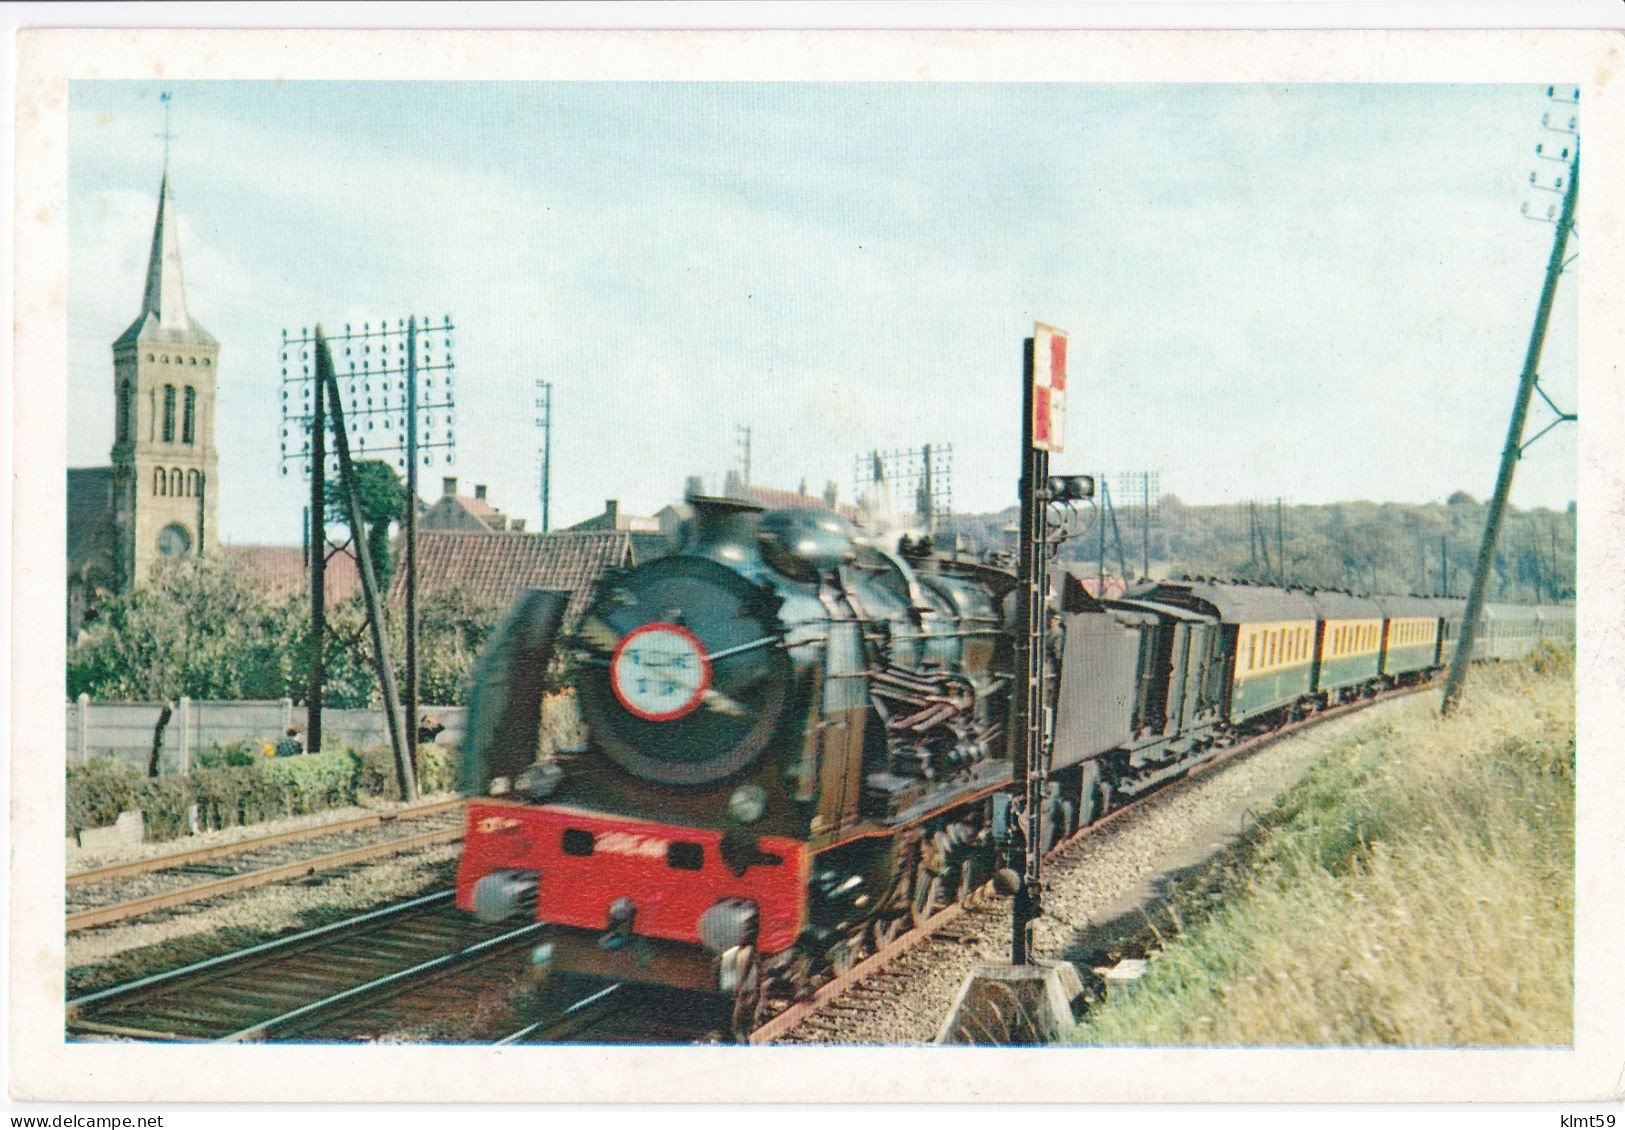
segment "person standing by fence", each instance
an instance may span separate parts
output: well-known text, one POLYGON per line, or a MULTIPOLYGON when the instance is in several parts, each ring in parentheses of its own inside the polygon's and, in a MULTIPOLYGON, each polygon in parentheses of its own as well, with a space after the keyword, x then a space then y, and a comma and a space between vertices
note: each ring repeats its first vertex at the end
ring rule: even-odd
POLYGON ((296 756, 305 752, 299 736, 301 730, 296 726, 291 726, 275 747, 275 756, 282 757, 296 756))

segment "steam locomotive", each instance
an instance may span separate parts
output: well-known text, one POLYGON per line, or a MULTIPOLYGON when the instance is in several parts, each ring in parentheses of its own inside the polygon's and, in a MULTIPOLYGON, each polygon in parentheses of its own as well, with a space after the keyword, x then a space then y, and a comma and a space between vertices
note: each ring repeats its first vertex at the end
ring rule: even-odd
MULTIPOLYGON (((534 959, 552 970, 697 989, 724 999, 736 1037, 758 1024, 766 998, 794 996, 980 886, 996 872, 1025 825, 1011 800, 1014 574, 933 551, 927 541, 880 544, 828 509, 768 510, 733 499, 695 498, 686 544, 676 553, 605 577, 577 625, 563 632, 567 594, 529 590, 510 609, 479 660, 464 750, 470 802, 457 905, 489 922, 523 916, 550 924, 534 959), (566 657, 589 739, 579 747, 537 758, 540 709, 551 665, 566 657)), ((1202 581, 1147 583, 1115 600, 1096 600, 1077 575, 1055 567, 1048 580, 1049 791, 1042 826, 1046 840, 1065 835, 1213 755, 1248 731, 1431 675, 1451 652, 1464 601, 1370 597, 1202 581)), ((1516 658, 1545 638, 1572 640, 1573 608, 1491 605, 1477 647, 1479 657, 1516 658)))

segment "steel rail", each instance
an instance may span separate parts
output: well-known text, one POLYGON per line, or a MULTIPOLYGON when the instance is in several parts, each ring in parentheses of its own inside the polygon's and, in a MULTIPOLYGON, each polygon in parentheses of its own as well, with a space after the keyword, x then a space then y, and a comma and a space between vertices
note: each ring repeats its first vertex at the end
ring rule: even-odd
POLYGON ((293 948, 320 938, 393 916, 404 915, 432 905, 448 902, 454 898, 455 890, 446 889, 318 927, 196 962, 171 970, 105 988, 67 1001, 66 1016, 74 1020, 86 1006, 152 989, 208 970, 215 969, 253 957, 293 948))
POLYGON ((464 837, 464 828, 456 827, 416 835, 233 876, 121 903, 76 912, 66 916, 67 933, 120 921, 140 915, 283 880, 348 866, 381 856, 457 841, 464 837))
POLYGON ((81 885, 185 866, 226 856, 243 854, 284 843, 355 831, 385 823, 408 821, 465 806, 466 798, 456 797, 418 805, 236 841, 71 873, 66 876, 67 885, 81 885))
MULTIPOLYGON (((531 1036, 540 1031, 553 1035, 559 1034, 565 1023, 585 1009, 613 995, 625 986, 625 982, 615 982, 570 1005, 555 1017, 533 1023, 495 1041, 493 1046, 504 1046, 526 1041, 531 1036)), ((569 1027, 563 1034, 572 1034, 603 1018, 595 1014, 585 1020, 569 1027)))
POLYGON ((284 1027, 294 1020, 336 1010, 338 1005, 371 1003, 370 997, 387 988, 404 988, 409 981, 444 970, 543 929, 550 924, 543 922, 533 922, 491 938, 473 943, 458 950, 414 965, 408 968, 376 978, 216 1039, 216 1043, 236 1043, 263 1038, 276 1028, 284 1027))
MULTIPOLYGON (((1395 700, 1431 687, 1431 682, 1392 689, 1367 699, 1340 704, 1280 727, 1250 737, 1192 764, 1161 787, 1153 788, 1053 845, 1045 857, 1046 861, 1064 857, 1086 839, 1138 811, 1141 802, 1164 791, 1168 784, 1196 777, 1238 757, 1263 750, 1279 740, 1308 731, 1320 723, 1381 701, 1395 700)), ((797 1002, 754 1030, 748 1039, 751 1044, 768 1044, 793 1029, 823 1005, 829 1003, 924 941, 972 908, 963 900, 955 902, 816 990, 809 998, 797 1002)), ((972 896, 989 886, 984 884, 972 896)))

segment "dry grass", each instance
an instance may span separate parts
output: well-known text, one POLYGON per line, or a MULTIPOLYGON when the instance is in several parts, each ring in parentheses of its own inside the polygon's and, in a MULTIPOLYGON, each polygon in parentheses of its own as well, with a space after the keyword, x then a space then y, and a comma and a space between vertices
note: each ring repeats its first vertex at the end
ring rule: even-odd
POLYGON ((1233 874, 1218 908, 1170 941, 1132 994, 1101 1005, 1080 1024, 1072 1039, 1091 1044, 1231 1044, 1568 1045, 1572 1039, 1573 958, 1574 708, 1572 666, 1565 657, 1547 654, 1527 665, 1474 671, 1462 709, 1445 721, 1435 715, 1437 694, 1422 695, 1403 714, 1344 741, 1282 802, 1233 874))

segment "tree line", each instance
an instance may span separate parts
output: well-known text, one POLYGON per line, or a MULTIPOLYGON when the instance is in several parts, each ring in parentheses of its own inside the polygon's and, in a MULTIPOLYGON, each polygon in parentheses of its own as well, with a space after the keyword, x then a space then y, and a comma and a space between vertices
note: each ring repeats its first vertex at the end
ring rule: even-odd
MULTIPOLYGON (((1148 550, 1151 577, 1201 576, 1349 590, 1374 594, 1467 595, 1489 507, 1460 490, 1443 503, 1409 504, 1354 501, 1320 505, 1279 505, 1274 501, 1204 506, 1188 505, 1167 494, 1151 507, 1120 506, 1112 513, 1088 506, 1072 520, 1072 534, 1060 549, 1062 559, 1092 571, 1101 569, 1103 527, 1105 573, 1134 579, 1144 575, 1148 550)), ((1509 508, 1502 526, 1488 589, 1489 600, 1514 602, 1566 602, 1575 597, 1576 510, 1572 503, 1566 511, 1509 508)), ((955 530, 978 551, 1012 548, 1017 512, 1013 507, 997 513, 955 516, 955 530)))
MULTIPOLYGON (((1467 594, 1488 507, 1461 491, 1444 503, 1412 504, 1353 502, 1309 506, 1262 504, 1189 506, 1168 494, 1149 510, 1125 506, 1112 515, 1084 507, 1060 554, 1088 572, 1099 568, 1101 522, 1106 530, 1106 572, 1113 576, 1141 577, 1148 549, 1151 577, 1210 576, 1387 594, 1467 594)), ((308 592, 273 601, 231 559, 213 556, 162 559, 144 587, 99 603, 96 618, 67 653, 67 695, 117 700, 232 699, 306 699, 311 652, 308 592)), ((1575 509, 1509 510, 1501 535, 1488 597, 1506 601, 1572 601, 1575 593, 1575 509)), ((466 703, 472 663, 503 610, 481 604, 460 588, 430 592, 419 600, 421 700, 451 705, 466 703)), ((371 644, 358 595, 330 608, 323 652, 328 706, 377 706, 371 644)), ((955 532, 978 553, 1013 547, 1014 507, 999 513, 955 516, 955 532)), ((398 680, 404 683, 404 613, 386 606, 386 630, 398 680)), ((380 477, 368 516, 387 530, 390 486, 380 477)), ((370 528, 385 575, 391 563, 387 541, 370 528)))

